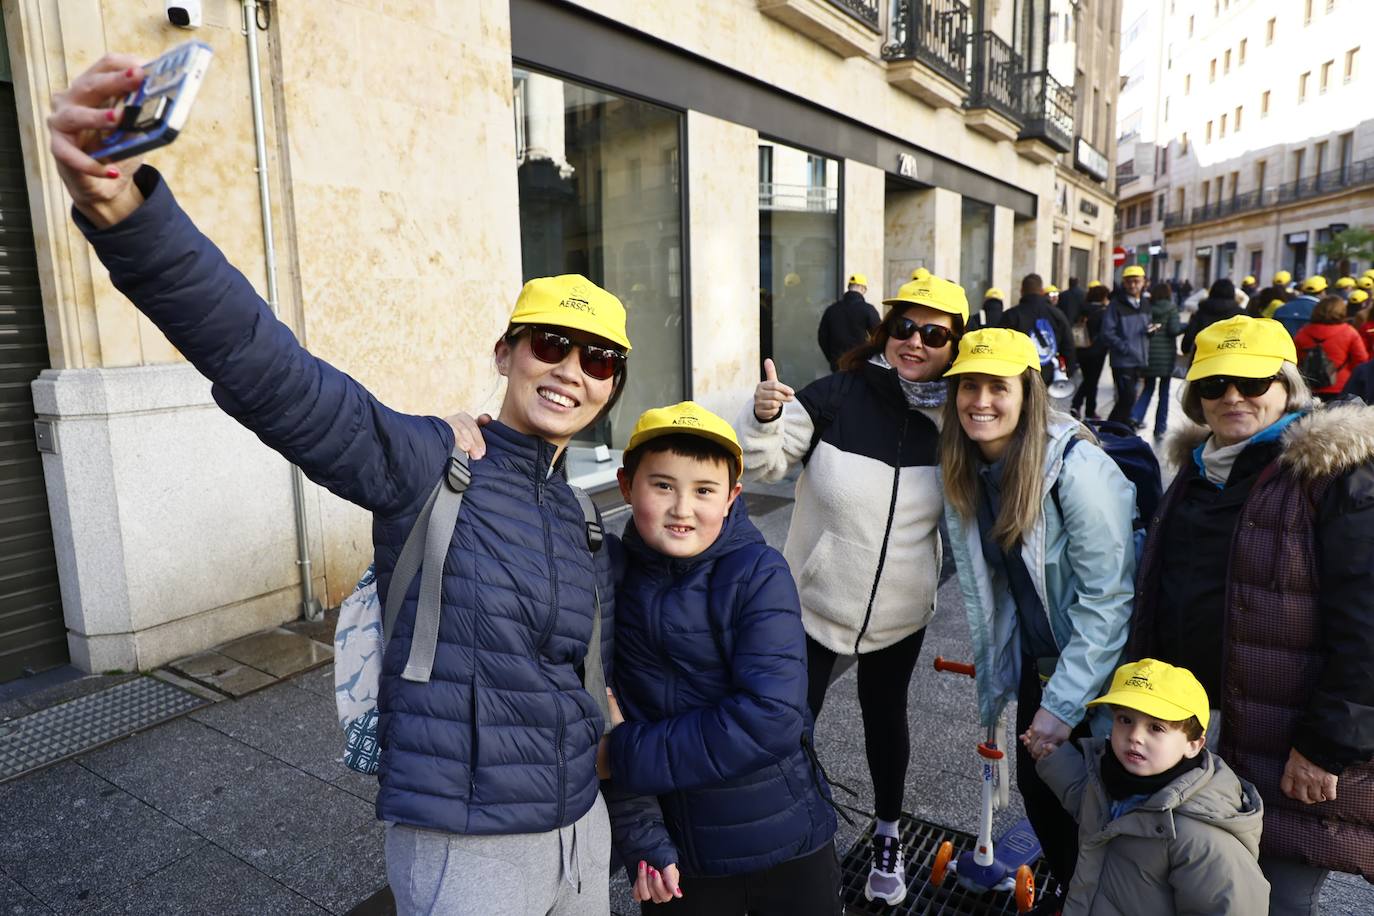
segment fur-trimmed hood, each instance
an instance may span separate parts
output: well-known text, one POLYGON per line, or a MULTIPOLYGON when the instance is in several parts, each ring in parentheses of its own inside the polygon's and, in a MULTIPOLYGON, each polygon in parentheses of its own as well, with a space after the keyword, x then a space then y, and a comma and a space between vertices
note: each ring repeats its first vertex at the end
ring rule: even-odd
MULTIPOLYGON (((1331 474, 1338 474, 1374 460, 1374 408, 1357 401, 1317 407, 1289 425, 1282 435, 1281 464, 1302 480, 1309 481, 1331 474)), ((1175 471, 1187 467, 1193 460, 1193 453, 1211 434, 1207 427, 1189 422, 1168 436, 1164 449, 1164 459, 1175 471)))

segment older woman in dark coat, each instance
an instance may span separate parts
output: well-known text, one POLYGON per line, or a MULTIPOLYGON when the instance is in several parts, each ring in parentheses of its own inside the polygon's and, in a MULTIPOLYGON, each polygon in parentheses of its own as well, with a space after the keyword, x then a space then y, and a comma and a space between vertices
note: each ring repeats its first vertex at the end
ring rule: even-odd
POLYGON ((1177 339, 1182 330, 1178 310, 1167 284, 1158 283, 1151 290, 1151 317, 1148 362, 1143 375, 1144 385, 1132 411, 1133 424, 1139 429, 1143 426, 1152 396, 1158 386, 1158 403, 1155 414, 1154 433, 1156 439, 1162 438, 1165 434, 1170 403, 1170 390, 1177 354, 1177 339))
POLYGON ((1238 774, 1257 785, 1266 809, 1260 864, 1272 886, 1272 914, 1316 914, 1322 884, 1331 868, 1374 878, 1374 648, 1374 409, 1357 404, 1318 406, 1298 372, 1293 341, 1278 322, 1241 316, 1213 324, 1198 335, 1182 409, 1197 424, 1179 432, 1167 448, 1179 470, 1151 526, 1139 572, 1136 611, 1126 658, 1153 657, 1190 668, 1219 707, 1212 717, 1220 729, 1208 739, 1238 774))

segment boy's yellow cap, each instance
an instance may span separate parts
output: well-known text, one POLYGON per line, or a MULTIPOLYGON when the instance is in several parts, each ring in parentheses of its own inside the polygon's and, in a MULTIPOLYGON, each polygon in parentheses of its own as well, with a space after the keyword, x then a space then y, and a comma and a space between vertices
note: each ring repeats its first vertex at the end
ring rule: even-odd
POLYGON ((1246 275, 1242 281, 1242 285, 1254 285, 1256 282, 1256 278, 1252 275, 1246 275))
POLYGON ((969 306, 963 288, 957 284, 928 273, 919 267, 916 272, 922 274, 920 278, 912 280, 900 287, 895 297, 883 300, 885 306, 900 306, 921 305, 961 317, 966 323, 969 316, 969 306))
POLYGON ((1353 289, 1356 285, 1356 281, 1354 278, 1347 276, 1343 276, 1336 281, 1336 287, 1343 289, 1353 289))
POLYGON ((648 441, 664 435, 675 434, 687 434, 699 436, 722 446, 733 456, 736 463, 736 478, 743 473, 743 461, 742 450, 735 432, 728 422, 693 401, 684 401, 674 405, 647 410, 638 419, 625 450, 629 452, 648 441))
POLYGON ((984 299, 994 299, 1001 300, 1005 299, 1003 291, 999 288, 994 287, 987 290, 984 295, 984 299))
POLYGON ((628 351, 632 348, 626 332, 626 312, 619 299, 581 275, 571 274, 533 279, 523 285, 508 324, 535 324, 583 331, 612 342, 628 351))
POLYGON ((865 274, 859 273, 853 273, 848 279, 848 285, 859 285, 868 286, 868 280, 865 274))
POLYGON ((1058 293, 1060 292, 1058 287, 1052 284, 1050 284, 1044 288, 1045 294, 1058 293))
POLYGON ((1137 710, 1164 721, 1177 722, 1196 716, 1204 730, 1209 724, 1210 706, 1205 689, 1188 669, 1149 658, 1120 666, 1114 674, 1109 691, 1101 697, 1088 702, 1085 706, 1104 705, 1115 705, 1137 710))
POLYGON ((1348 300, 1349 304, 1361 304, 1365 302, 1369 299, 1369 294, 1364 288, 1356 289, 1351 292, 1348 300))
POLYGON ((1360 289, 1367 290, 1374 289, 1374 277, 1367 274, 1357 279, 1357 284, 1360 289))
POLYGON ((1187 374, 1188 381, 1215 375, 1225 375, 1246 378, 1266 378, 1278 373, 1284 361, 1296 363, 1297 357, 1293 339, 1282 324, 1275 320, 1240 315, 1210 325, 1197 335, 1194 346, 1194 360, 1187 374))
POLYGON ((1087 284, 1087 288, 1091 289, 1097 287, 1102 286, 1101 281, 1096 280, 1092 280, 1087 284))
POLYGON ((1124 279, 1134 277, 1139 277, 1144 278, 1145 274, 1143 267, 1139 265, 1132 265, 1126 267, 1122 272, 1122 278, 1124 279))
POLYGON ((1028 368, 1039 369, 1041 364, 1039 353, 1035 344, 1028 335, 1011 329, 1003 328, 985 328, 968 333, 961 338, 957 357, 945 376, 969 373, 980 373, 1002 377, 1017 377, 1028 368))
POLYGON ((1328 285, 1325 276, 1319 274, 1306 278, 1301 285, 1301 292, 1308 294, 1317 294, 1326 291, 1328 285))
POLYGON ((1273 278, 1273 283, 1280 286, 1288 284, 1292 279, 1290 271, 1285 270, 1281 270, 1276 272, 1273 278))

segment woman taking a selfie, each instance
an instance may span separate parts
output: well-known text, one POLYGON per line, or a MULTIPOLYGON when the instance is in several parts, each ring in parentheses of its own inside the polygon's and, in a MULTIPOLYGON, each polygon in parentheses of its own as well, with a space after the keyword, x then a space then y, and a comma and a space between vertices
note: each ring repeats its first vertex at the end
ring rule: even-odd
POLYGON ((950 541, 971 631, 981 723, 986 728, 998 722, 1006 703, 1016 700, 1016 780, 1029 818, 1060 888, 1068 887, 1077 858, 1077 826, 1036 772, 1034 763, 1072 737, 1086 736, 1085 703, 1098 696, 1113 674, 1126 639, 1134 590, 1134 487, 1086 429, 1067 415, 1051 410, 1035 342, 1020 332, 996 327, 965 334, 949 373, 940 447, 950 541))
MULTIPOLYGON (((609 826, 596 779, 604 719, 576 669, 589 659, 597 588, 605 622, 613 617, 613 590, 606 552, 589 553, 582 510, 559 470, 568 440, 611 407, 626 382, 625 312, 617 298, 579 276, 536 279, 525 285, 493 353, 507 387, 497 421, 485 427, 486 455, 471 464, 471 478, 445 561, 438 644, 428 682, 404 678, 420 587, 412 583, 386 647, 378 702, 381 757, 376 813, 385 822, 388 876, 400 913, 605 914, 608 909, 609 826)), ((55 97, 49 124, 54 162, 75 203, 74 219, 108 269, 113 282, 213 384, 213 397, 224 410, 321 485, 371 512, 379 593, 384 595, 403 542, 449 462, 455 433, 439 418, 407 415, 388 409, 355 380, 304 350, 243 277, 179 207, 159 172, 133 161, 101 165, 82 150, 108 121, 105 107, 138 86, 143 74, 135 58, 111 55, 101 60, 55 97)), ((608 660, 610 625, 602 629, 608 660)))
POLYGON ((744 453, 745 477, 778 481, 798 462, 803 465, 784 553, 797 580, 807 641, 810 709, 818 718, 837 658, 857 656, 857 684, 877 818, 866 896, 894 905, 906 898, 905 857, 897 832, 910 753, 907 707, 908 687, 934 605, 940 565, 939 522, 941 499, 937 475, 939 406, 944 397, 943 375, 968 316, 967 300, 961 287, 922 270, 885 303, 890 309, 868 342, 842 357, 839 372, 813 382, 798 392, 778 381, 771 359, 765 362, 766 377, 736 423, 744 453))

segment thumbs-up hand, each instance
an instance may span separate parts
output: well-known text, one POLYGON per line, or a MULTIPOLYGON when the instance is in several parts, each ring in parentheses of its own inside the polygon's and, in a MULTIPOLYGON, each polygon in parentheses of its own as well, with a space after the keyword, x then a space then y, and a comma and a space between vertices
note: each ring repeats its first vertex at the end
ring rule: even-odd
POLYGON ((754 417, 761 422, 767 422, 777 418, 780 414, 784 404, 793 400, 795 394, 792 388, 779 382, 775 365, 771 358, 764 361, 765 378, 756 387, 754 398, 754 417))

